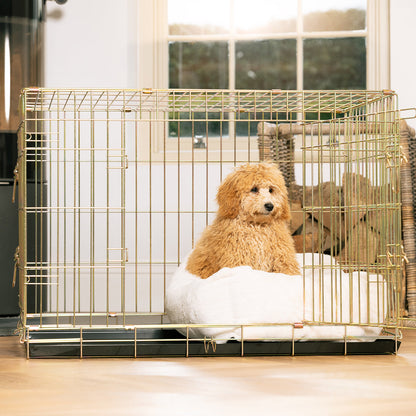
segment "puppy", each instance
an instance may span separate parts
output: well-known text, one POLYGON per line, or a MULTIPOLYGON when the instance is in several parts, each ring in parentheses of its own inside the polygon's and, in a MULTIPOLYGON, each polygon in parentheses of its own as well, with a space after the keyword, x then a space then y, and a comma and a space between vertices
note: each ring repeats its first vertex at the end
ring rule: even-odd
POLYGON ((296 261, 294 243, 289 230, 290 212, 288 200, 288 195, 283 176, 275 165, 271 163, 261 163, 259 164, 248 164, 241 166, 228 175, 218 189, 217 200, 219 208, 214 223, 206 228, 188 259, 187 270, 191 273, 205 279, 224 267, 233 267, 245 265, 257 270, 295 275, 300 273, 299 265, 296 261))

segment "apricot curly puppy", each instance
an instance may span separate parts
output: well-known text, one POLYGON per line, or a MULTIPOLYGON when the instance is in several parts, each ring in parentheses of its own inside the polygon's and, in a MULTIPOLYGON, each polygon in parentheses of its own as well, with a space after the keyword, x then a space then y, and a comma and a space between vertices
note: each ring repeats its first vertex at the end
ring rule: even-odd
POLYGON ((205 279, 224 267, 233 267, 246 265, 258 270, 295 275, 301 273, 295 257, 295 248, 288 226, 290 219, 290 212, 287 191, 283 177, 277 167, 273 163, 245 164, 228 175, 218 189, 217 198, 219 208, 214 223, 206 228, 187 261, 187 270, 191 273, 205 279))

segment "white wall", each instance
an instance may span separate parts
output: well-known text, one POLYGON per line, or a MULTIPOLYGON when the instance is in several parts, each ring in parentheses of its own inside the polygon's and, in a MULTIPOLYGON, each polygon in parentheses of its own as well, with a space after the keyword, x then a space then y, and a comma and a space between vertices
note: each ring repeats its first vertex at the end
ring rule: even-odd
MULTIPOLYGON (((391 40, 391 88, 398 93, 399 101, 399 108, 416 108, 416 84, 415 79, 416 55, 414 45, 415 37, 416 15, 416 0, 390 0, 390 10, 391 22, 390 26, 391 40)), ((407 121, 414 127, 416 127, 415 119, 407 121)), ((411 114, 415 115, 414 110, 411 114)))
POLYGON ((61 6, 53 2, 47 2, 47 16, 45 34, 45 86, 53 88, 77 87, 88 88, 136 88, 137 84, 137 0, 70 0, 65 4, 61 6))

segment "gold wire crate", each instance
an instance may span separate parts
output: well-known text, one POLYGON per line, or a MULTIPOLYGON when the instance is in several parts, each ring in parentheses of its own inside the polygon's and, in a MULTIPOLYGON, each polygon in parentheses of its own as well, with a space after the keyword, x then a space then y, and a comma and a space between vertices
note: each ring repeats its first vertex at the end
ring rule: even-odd
MULTIPOLYGON (((21 310, 21 336, 28 346, 36 344, 30 336, 34 333, 46 333, 37 344, 53 344, 57 332, 72 343, 84 344, 83 332, 114 330, 172 329, 176 323, 167 323, 164 302, 169 278, 193 246, 201 231, 214 219, 216 189, 228 172, 239 164, 270 159, 278 162, 286 178, 292 203, 292 228, 298 251, 330 255, 335 261, 328 266, 309 265, 317 279, 325 268, 330 270, 336 282, 341 273, 368 275, 378 274, 383 299, 376 321, 351 318, 347 325, 367 325, 392 328, 396 338, 403 314, 403 249, 401 227, 400 165, 403 161, 396 95, 391 91, 315 91, 137 90, 59 89, 29 88, 23 91, 21 98, 22 123, 19 131, 18 188, 19 210, 19 247, 17 261, 21 310)), ((317 313, 314 322, 321 325, 338 323, 317 313)), ((185 336, 186 349, 197 340, 185 336)), ((340 307, 335 295, 331 302, 333 310, 340 307)), ((136 357, 137 335, 133 339, 136 357)))

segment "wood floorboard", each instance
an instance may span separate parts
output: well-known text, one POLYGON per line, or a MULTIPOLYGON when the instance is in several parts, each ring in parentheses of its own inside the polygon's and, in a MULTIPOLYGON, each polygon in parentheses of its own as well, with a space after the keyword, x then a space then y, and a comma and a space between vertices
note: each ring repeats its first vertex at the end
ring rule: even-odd
POLYGON ((406 331, 398 355, 373 356, 245 357, 225 357, 150 359, 38 359, 26 360, 24 346, 20 344, 17 337, 0 337, 0 416, 112 415, 257 415, 392 415, 396 414, 414 415, 416 407, 416 331, 406 331))

